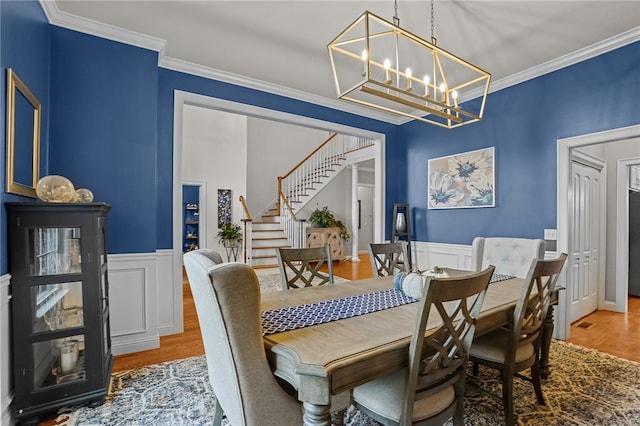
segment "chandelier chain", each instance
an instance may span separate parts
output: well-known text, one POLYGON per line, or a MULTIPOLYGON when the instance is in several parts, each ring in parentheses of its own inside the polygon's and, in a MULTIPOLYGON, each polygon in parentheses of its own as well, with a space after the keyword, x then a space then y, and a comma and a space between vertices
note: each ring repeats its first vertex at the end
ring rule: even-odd
POLYGON ((397 26, 401 25, 399 24, 400 20, 398 16, 398 4, 397 0, 395 0, 394 3, 394 15, 393 20, 395 25, 397 26))
POLYGON ((433 40, 435 39, 434 32, 434 1, 436 0, 431 0, 431 7, 430 11, 431 21, 431 39, 433 40))

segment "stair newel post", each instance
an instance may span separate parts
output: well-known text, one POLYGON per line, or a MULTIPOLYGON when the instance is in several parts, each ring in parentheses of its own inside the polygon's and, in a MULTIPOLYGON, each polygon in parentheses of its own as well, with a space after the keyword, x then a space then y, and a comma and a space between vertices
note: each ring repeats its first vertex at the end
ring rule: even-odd
POLYGON ((280 176, 277 177, 278 182, 278 186, 277 201, 278 199, 277 206, 277 213, 279 216, 282 215, 282 198, 281 194, 283 193, 283 180, 284 178, 280 176))
POLYGON ((243 240, 244 238, 243 245, 243 255, 244 263, 252 266, 253 264, 251 255, 252 251, 252 218, 240 219, 243 223, 243 240))

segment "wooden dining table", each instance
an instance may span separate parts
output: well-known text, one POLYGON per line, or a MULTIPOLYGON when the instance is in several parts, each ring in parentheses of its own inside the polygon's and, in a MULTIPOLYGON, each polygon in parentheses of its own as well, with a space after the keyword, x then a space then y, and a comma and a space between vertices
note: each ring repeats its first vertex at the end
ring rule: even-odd
MULTIPOLYGON (((275 376, 287 382, 296 389, 304 408, 304 426, 331 426, 330 406, 332 397, 342 395, 359 385, 385 375, 406 366, 408 361, 408 347, 417 316, 418 303, 410 303, 357 316, 263 336, 268 360, 275 376)), ((359 295, 393 288, 393 277, 381 277, 307 288, 262 293, 260 310, 264 311, 359 295)), ((511 322, 513 309, 521 293, 524 279, 519 278, 490 283, 477 324, 476 335, 481 335, 511 322)), ((546 364, 545 368, 548 375, 548 348, 553 328, 553 317, 551 313, 551 324, 546 325, 542 359, 546 364)), ((447 270, 452 274, 459 274, 463 271, 447 270)))

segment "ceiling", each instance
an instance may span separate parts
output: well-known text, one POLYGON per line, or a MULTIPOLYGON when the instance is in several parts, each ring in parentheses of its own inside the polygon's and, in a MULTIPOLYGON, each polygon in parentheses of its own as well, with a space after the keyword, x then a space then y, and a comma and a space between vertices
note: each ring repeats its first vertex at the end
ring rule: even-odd
MULTIPOLYGON (((82 31, 160 51, 160 66, 188 71, 246 85, 393 122, 391 118, 337 100, 327 48, 328 43, 367 9, 391 21, 394 14, 394 1, 307 1, 105 1, 101 0, 61 1, 40 0, 52 24, 82 31)), ((492 73, 492 91, 571 63, 571 57, 587 57, 640 39, 640 1, 527 1, 513 0, 495 1, 473 0, 463 1, 439 0, 434 3, 434 32, 439 46, 492 73)), ((398 0, 400 26, 428 40, 431 36, 430 2, 398 0)))

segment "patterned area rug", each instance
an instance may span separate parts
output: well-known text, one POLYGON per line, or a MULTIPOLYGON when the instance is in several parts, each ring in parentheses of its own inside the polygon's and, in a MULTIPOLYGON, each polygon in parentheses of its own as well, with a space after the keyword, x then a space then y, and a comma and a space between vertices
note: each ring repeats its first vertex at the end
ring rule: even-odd
MULTIPOLYGON (((611 356, 592 350, 554 340, 551 346, 552 375, 542 384, 547 403, 546 407, 538 405, 531 384, 517 379, 514 385, 514 400, 519 425, 605 425, 616 426, 640 424, 640 364, 611 356)), ((67 426, 198 425, 211 425, 216 404, 215 396, 208 383, 205 358, 201 356, 141 368, 114 374, 111 393, 102 406, 96 408, 80 407, 59 417, 67 426)), ((500 399, 467 385, 465 400, 466 425, 499 425, 504 423, 500 399)), ((500 395, 501 385, 495 372, 481 367, 479 377, 468 379, 484 389, 500 395)), ((345 426, 377 426, 378 424, 351 406, 345 416, 345 426)), ((223 425, 230 426, 225 418, 223 425)))

